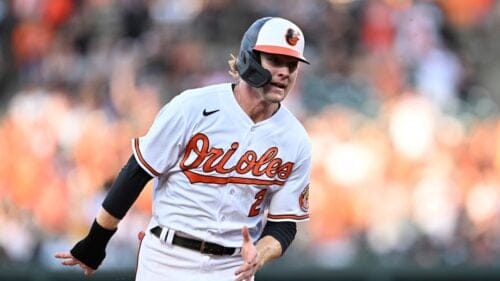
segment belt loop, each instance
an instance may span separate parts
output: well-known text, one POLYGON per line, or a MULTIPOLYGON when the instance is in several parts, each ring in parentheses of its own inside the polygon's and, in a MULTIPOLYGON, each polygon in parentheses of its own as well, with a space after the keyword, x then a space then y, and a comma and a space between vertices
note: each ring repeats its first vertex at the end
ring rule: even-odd
POLYGON ((161 227, 161 232, 159 237, 160 241, 165 242, 167 242, 167 235, 169 232, 169 228, 163 227, 161 227))
POLYGON ((165 240, 167 244, 172 245, 175 233, 175 230, 171 229, 167 229, 166 239, 165 240))
POLYGON ((233 254, 230 255, 232 256, 236 256, 240 255, 241 251, 241 247, 237 247, 236 249, 235 247, 235 250, 233 254))
POLYGON ((204 253, 205 247, 205 241, 201 241, 201 243, 199 251, 202 253, 204 253))

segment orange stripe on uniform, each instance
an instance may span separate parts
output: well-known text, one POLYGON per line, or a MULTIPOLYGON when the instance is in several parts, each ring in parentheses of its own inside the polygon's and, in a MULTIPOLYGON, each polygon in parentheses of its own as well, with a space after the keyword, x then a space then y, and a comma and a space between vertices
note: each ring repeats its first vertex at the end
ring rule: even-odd
POLYGON ((300 216, 290 214, 280 215, 273 215, 269 214, 268 217, 270 219, 282 220, 286 219, 301 220, 307 219, 309 218, 309 214, 307 214, 300 216))
POLYGON ((188 170, 184 170, 183 172, 186 176, 189 179, 190 183, 202 183, 225 184, 231 183, 242 184, 246 184, 265 185, 269 186, 270 185, 284 185, 284 181, 274 180, 267 180, 251 178, 235 177, 220 177, 207 175, 203 175, 192 172, 188 170))
POLYGON ((139 140, 140 139, 136 138, 134 140, 134 145, 136 153, 137 157, 138 155, 139 160, 144 167, 152 174, 156 176, 158 176, 162 174, 160 173, 150 166, 145 160, 140 150, 139 144, 139 140))

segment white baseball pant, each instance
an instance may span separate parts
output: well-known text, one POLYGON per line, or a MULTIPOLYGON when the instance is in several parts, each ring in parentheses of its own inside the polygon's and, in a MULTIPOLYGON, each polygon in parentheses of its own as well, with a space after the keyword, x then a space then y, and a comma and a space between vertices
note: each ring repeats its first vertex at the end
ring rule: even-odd
POLYGON ((235 271, 244 263, 240 254, 222 256, 203 254, 194 250, 171 244, 171 239, 167 239, 166 243, 150 233, 148 227, 139 249, 136 277, 135 281, 205 281, 209 280, 226 281, 232 281, 236 280, 235 271))

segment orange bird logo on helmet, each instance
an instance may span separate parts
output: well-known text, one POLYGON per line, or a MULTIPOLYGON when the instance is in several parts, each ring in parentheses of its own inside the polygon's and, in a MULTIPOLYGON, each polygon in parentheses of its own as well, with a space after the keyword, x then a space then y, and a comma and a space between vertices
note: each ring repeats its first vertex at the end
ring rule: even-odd
POLYGON ((300 39, 300 34, 299 32, 294 30, 291 28, 290 27, 287 31, 285 36, 286 40, 286 41, 289 45, 294 46, 297 44, 300 39))

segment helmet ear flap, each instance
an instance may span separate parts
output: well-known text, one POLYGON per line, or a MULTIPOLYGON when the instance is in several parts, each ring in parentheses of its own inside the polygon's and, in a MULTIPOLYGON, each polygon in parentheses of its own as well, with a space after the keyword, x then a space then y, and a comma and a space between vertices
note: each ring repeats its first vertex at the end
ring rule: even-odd
POLYGON ((250 50, 245 50, 240 52, 236 65, 238 71, 241 78, 253 87, 258 88, 263 87, 271 81, 272 77, 270 72, 266 69, 261 66, 254 52, 250 50))

